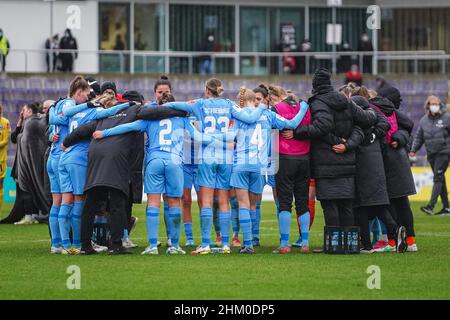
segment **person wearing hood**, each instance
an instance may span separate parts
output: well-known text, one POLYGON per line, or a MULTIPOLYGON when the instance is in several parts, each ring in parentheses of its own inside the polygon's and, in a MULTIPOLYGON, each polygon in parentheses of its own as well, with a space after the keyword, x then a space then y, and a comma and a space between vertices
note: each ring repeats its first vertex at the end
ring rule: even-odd
MULTIPOLYGON (((398 110, 402 101, 400 92, 394 87, 386 83, 379 89, 378 96, 371 95, 370 103, 381 110, 388 120, 391 126, 391 128, 386 135, 386 143, 383 149, 383 156, 386 178, 386 182, 390 203, 390 212, 395 221, 406 228, 407 242, 408 246, 406 251, 417 251, 417 246, 415 242, 415 237, 413 216, 408 197, 416 193, 415 185, 410 166, 408 154, 410 139, 414 123, 406 114, 398 110)), ((376 252, 386 252, 396 250, 387 244, 374 249, 376 252)))
POLYGON ((327 69, 321 68, 315 72, 312 84, 313 88, 312 95, 308 102, 312 116, 312 124, 304 126, 299 126, 295 131, 294 137, 299 140, 311 140, 311 153, 312 175, 315 179, 316 185, 316 195, 324 210, 325 226, 343 227, 354 226, 353 207, 352 203, 355 196, 355 186, 356 160, 355 149, 364 141, 364 134, 361 128, 371 127, 376 121, 377 117, 374 111, 370 109, 366 111, 359 107, 345 96, 335 91, 331 84, 331 74, 327 69))
POLYGON ((59 55, 62 64, 61 71, 66 72, 73 72, 73 67, 74 59, 77 59, 78 55, 78 48, 76 39, 73 36, 70 29, 68 28, 64 31, 64 35, 61 39, 59 45, 59 49, 66 50, 73 50, 70 52, 61 52, 59 55))
POLYGON ((372 244, 370 240, 369 219, 379 218, 387 227, 388 237, 388 241, 392 247, 396 248, 397 252, 406 252, 406 229, 402 226, 398 226, 392 217, 389 210, 389 201, 382 152, 382 145, 385 144, 385 137, 387 133, 391 128, 390 124, 382 112, 368 102, 369 94, 367 88, 363 86, 352 89, 350 95, 352 101, 365 110, 370 109, 375 110, 377 117, 377 121, 372 127, 364 129, 364 138, 363 142, 356 150, 356 174, 355 178, 356 186, 356 197, 354 203, 355 217, 360 227, 361 246, 361 253, 373 253, 372 244))
POLYGON ((450 156, 450 115, 448 114, 445 106, 438 97, 432 95, 427 98, 425 105, 426 114, 421 119, 419 123, 419 127, 416 133, 411 150, 410 156, 415 157, 418 150, 425 144, 427 158, 431 166, 433 173, 433 186, 430 200, 426 206, 421 207, 422 211, 429 215, 433 215, 433 210, 440 195, 444 207, 436 214, 449 214, 450 210, 446 185, 445 174, 449 164, 450 156))

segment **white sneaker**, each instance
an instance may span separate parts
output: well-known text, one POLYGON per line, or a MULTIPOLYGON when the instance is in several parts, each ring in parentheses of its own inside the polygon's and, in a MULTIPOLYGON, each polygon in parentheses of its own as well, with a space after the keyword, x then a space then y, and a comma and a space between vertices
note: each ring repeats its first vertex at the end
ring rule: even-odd
POLYGON ((202 247, 201 245, 197 247, 197 249, 191 252, 191 255, 204 255, 209 254, 211 253, 211 249, 209 245, 205 247, 202 247))
POLYGON ((184 255, 187 253, 180 247, 177 248, 173 246, 171 247, 170 247, 166 250, 166 254, 175 255, 184 255))
POLYGON ((407 252, 417 252, 418 250, 418 248, 416 244, 412 244, 414 245, 408 245, 407 250, 407 252))
POLYGON ((225 254, 230 254, 231 252, 231 250, 229 246, 227 245, 223 245, 222 249, 222 253, 225 254))
POLYGON ((140 254, 143 255, 157 255, 159 254, 158 249, 159 248, 155 247, 150 248, 149 246, 140 254))
POLYGON ((39 223, 34 217, 30 216, 26 216, 18 222, 13 223, 16 225, 28 225, 37 224, 39 223))
POLYGON ((126 249, 135 248, 139 246, 135 244, 130 240, 132 239, 128 238, 124 240, 122 240, 122 243, 123 247, 128 248, 126 249))
POLYGON ((91 242, 92 248, 97 252, 99 253, 108 251, 108 247, 99 245, 92 241, 91 242))
POLYGON ((64 248, 60 247, 53 247, 52 245, 50 252, 52 254, 60 254, 62 253, 62 249, 64 248))
POLYGON ((70 252, 71 249, 69 249, 61 248, 61 254, 64 255, 68 255, 72 254, 70 252))

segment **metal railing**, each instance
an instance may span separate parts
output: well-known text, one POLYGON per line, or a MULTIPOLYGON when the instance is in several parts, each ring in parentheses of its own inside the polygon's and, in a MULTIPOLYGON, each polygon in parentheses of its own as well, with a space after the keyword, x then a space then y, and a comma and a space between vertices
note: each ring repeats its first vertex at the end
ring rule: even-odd
MULTIPOLYGON (((447 64, 450 59, 450 55, 442 50, 420 51, 392 51, 364 52, 358 51, 334 52, 192 52, 170 51, 136 51, 124 50, 120 51, 108 50, 77 50, 78 58, 74 63, 76 71, 89 73, 104 72, 137 73, 179 73, 194 74, 199 73, 201 63, 206 57, 210 57, 216 73, 254 75, 276 74, 281 75, 289 73, 284 70, 283 65, 285 57, 293 57, 297 59, 299 69, 294 73, 311 74, 319 66, 331 67, 333 60, 338 64, 337 72, 344 72, 349 71, 341 68, 344 64, 344 58, 346 58, 345 67, 349 67, 349 63, 358 65, 361 72, 366 72, 365 67, 370 66, 372 74, 397 72, 418 74, 420 72, 448 73, 447 64)), ((35 49, 29 50, 11 49, 7 60, 15 59, 15 65, 21 65, 19 70, 16 66, 15 72, 47 72, 45 60, 47 53, 52 66, 53 53, 75 53, 75 50, 57 50, 35 49)))

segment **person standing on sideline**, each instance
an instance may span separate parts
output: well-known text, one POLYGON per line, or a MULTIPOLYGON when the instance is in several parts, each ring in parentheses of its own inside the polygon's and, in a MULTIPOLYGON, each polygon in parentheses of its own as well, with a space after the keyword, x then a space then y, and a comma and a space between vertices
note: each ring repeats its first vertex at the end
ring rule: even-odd
POLYGON ((45 43, 45 49, 47 50, 46 55, 46 57, 47 73, 55 71, 58 60, 58 54, 56 50, 57 50, 59 46, 58 43, 59 39, 59 35, 55 34, 52 38, 48 38, 45 43), (50 58, 52 55, 52 61, 50 58))
POLYGON ((426 114, 420 119, 418 131, 415 136, 411 150, 410 156, 415 157, 417 151, 425 144, 426 151, 428 160, 431 166, 433 173, 433 185, 431 197, 429 203, 425 206, 421 207, 422 211, 429 215, 433 215, 433 210, 440 195, 444 207, 436 214, 450 214, 450 209, 445 177, 445 173, 449 165, 450 155, 450 116, 447 112, 446 107, 437 96, 430 95, 425 102, 425 108, 426 114))
POLYGON ((8 55, 10 48, 10 44, 8 40, 4 34, 2 29, 0 27, 0 56, 2 63, 2 72, 5 72, 6 60, 6 56, 8 55))
POLYGON ((9 120, 3 117, 3 108, 0 104, 0 211, 3 204, 4 192, 3 187, 4 179, 6 174, 7 168, 7 149, 10 135, 11 131, 9 120))
POLYGON ((59 49, 66 50, 73 50, 69 52, 68 51, 62 52, 59 55, 62 64, 61 71, 66 72, 73 72, 73 67, 74 59, 77 59, 78 55, 78 48, 76 39, 72 35, 71 30, 67 28, 64 33, 64 35, 61 39, 59 45, 59 49))

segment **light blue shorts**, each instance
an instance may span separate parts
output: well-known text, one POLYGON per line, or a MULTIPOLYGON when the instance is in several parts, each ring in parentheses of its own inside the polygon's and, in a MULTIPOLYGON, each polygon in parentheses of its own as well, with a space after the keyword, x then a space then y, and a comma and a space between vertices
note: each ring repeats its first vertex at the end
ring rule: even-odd
POLYGON ((50 189, 51 193, 61 193, 60 183, 59 176, 59 157, 55 158, 51 157, 49 157, 47 163, 47 170, 49 178, 50 184, 50 189))
POLYGON ((187 189, 191 190, 193 185, 197 192, 199 191, 199 187, 197 183, 196 182, 196 178, 198 170, 198 166, 197 165, 193 165, 185 164, 184 166, 183 164, 184 182, 184 189, 187 189))
POLYGON ((267 179, 266 184, 271 187, 274 188, 276 187, 275 176, 276 175, 267 175, 267 179))
POLYGON ((201 187, 205 187, 223 190, 231 190, 230 181, 232 169, 232 164, 209 164, 203 163, 198 165, 198 170, 196 182, 201 187))
POLYGON ((247 190, 253 193, 258 194, 262 194, 264 188, 265 182, 265 178, 258 172, 239 171, 241 172, 232 172, 230 183, 232 187, 247 190))
POLYGON ((64 164, 60 163, 59 168, 59 179, 60 181, 61 193, 72 193, 75 195, 84 195, 84 189, 86 180, 87 170, 87 166, 84 166, 76 164, 64 164))
POLYGON ((183 194, 184 178, 183 169, 181 164, 175 164, 171 161, 166 159, 151 159, 147 165, 145 171, 144 192, 148 194, 165 194, 169 197, 181 197, 183 194))

